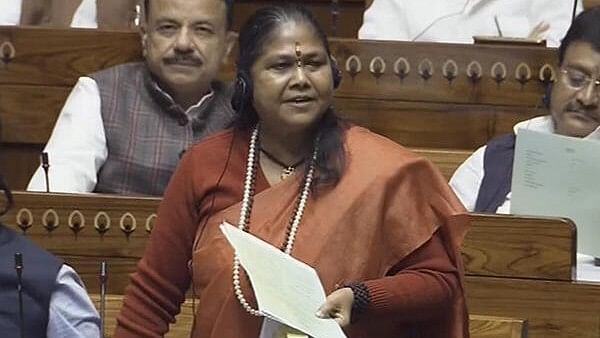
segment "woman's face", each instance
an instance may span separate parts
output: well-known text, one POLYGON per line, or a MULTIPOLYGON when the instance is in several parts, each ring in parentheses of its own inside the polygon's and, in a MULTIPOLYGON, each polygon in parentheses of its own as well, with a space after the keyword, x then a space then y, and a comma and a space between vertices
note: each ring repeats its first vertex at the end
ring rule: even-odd
POLYGON ((306 23, 290 21, 278 26, 265 43, 261 54, 251 68, 254 92, 253 94, 254 106, 262 126, 281 133, 295 133, 307 131, 316 124, 332 102, 333 96, 333 81, 329 55, 312 27, 306 23))

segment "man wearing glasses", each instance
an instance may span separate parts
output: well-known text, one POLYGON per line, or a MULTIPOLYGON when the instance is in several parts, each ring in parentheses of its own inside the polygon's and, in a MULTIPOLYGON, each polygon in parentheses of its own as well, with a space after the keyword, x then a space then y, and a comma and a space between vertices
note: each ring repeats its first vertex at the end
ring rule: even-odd
POLYGON ((493 140, 473 153, 456 171, 450 181, 450 185, 469 211, 493 213, 509 213, 512 171, 516 134, 521 129, 531 129, 539 132, 554 133, 572 137, 600 139, 600 6, 585 10, 575 19, 561 43, 558 52, 560 70, 559 77, 544 99, 550 114, 521 122, 514 126, 514 134, 506 135, 493 140))

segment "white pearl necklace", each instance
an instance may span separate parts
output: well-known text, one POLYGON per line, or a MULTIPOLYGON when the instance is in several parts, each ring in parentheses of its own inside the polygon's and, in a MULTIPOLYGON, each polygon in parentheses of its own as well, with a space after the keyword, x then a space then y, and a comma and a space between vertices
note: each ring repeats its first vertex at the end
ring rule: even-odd
MULTIPOLYGON (((239 220, 238 224, 238 228, 244 231, 248 231, 248 225, 253 202, 255 178, 255 170, 258 164, 257 148, 259 129, 258 124, 253 130, 250 140, 246 174, 244 185, 244 190, 239 220)), ((284 252, 289 255, 292 250, 297 232, 299 226, 304 212, 314 174, 316 160, 318 149, 318 138, 315 143, 311 160, 304 181, 304 185, 299 197, 298 203, 295 211, 292 217, 288 235, 284 252)), ((240 262, 237 254, 234 254, 233 275, 233 284, 235 294, 239 302, 246 311, 252 315, 257 316, 265 316, 260 310, 254 309, 249 305, 244 296, 240 284, 240 262)))

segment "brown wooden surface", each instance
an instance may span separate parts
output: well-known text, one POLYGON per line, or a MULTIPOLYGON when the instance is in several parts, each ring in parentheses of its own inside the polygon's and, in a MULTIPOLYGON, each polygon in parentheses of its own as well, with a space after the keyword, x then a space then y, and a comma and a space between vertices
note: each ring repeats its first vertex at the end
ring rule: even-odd
POLYGON ((600 6, 600 0, 583 0, 584 7, 587 9, 595 6, 600 6))
MULTIPOLYGON (((537 338, 558 337, 598 337, 600 333, 600 284, 558 280, 574 272, 568 270, 574 263, 572 243, 573 235, 569 223, 556 218, 553 223, 547 219, 533 219, 505 216, 475 216, 465 242, 466 289, 470 312, 528 320, 529 337, 537 338), (512 278, 493 276, 512 276, 512 278), (569 246, 571 251, 565 254, 569 246)), ((145 222, 154 213, 159 200, 155 198, 138 199, 129 197, 65 195, 53 194, 15 193, 17 204, 9 214, 3 217, 3 222, 14 228, 17 221, 17 214, 24 206, 31 210, 34 224, 27 231, 27 235, 42 246, 62 256, 75 267, 82 276, 90 292, 98 292, 98 274, 100 259, 107 259, 109 263, 109 293, 122 294, 128 278, 126 274, 134 270, 136 261, 141 256, 148 233, 145 229, 145 222), (94 218, 100 210, 106 212, 111 220, 111 227, 103 236, 99 235, 94 227, 94 218), (85 226, 76 234, 69 228, 67 219, 72 210, 79 210, 85 220, 85 226), (119 228, 119 221, 128 210, 137 221, 137 229, 128 236, 119 228), (49 208, 55 209, 59 226, 50 233, 42 226, 42 215, 49 208)), ((22 216, 19 223, 28 223, 22 216)))
POLYGON ((467 276, 465 286, 468 306, 471 313, 482 313, 492 315, 528 319, 528 338, 600 338, 600 283, 586 283, 502 278, 467 276))
MULTIPOLYGON (((470 315, 469 319, 471 338, 526 338, 527 324, 526 320, 494 316, 482 315, 470 315)), ((189 337, 193 319, 193 311, 192 300, 188 299, 182 305, 181 312, 176 318, 176 323, 170 326, 169 333, 165 336, 168 338, 185 338, 189 337)), ((122 295, 108 294, 105 298, 105 337, 112 337, 116 326, 116 320, 122 305, 123 299, 122 295)), ((99 294, 91 294, 90 296, 97 309, 100 311, 101 298, 99 294)))
MULTIPOLYGON (((95 292, 98 288, 98 269, 101 260, 107 260, 111 268, 109 288, 111 293, 122 293, 128 281, 128 274, 134 271, 137 260, 141 257, 149 233, 146 223, 152 220, 160 199, 87 195, 23 193, 15 192, 15 206, 3 219, 4 223, 18 230, 20 224, 32 224, 26 231, 28 237, 72 264, 81 275, 89 289, 95 292), (137 228, 128 236, 118 224, 128 211, 135 219, 137 228), (83 227, 77 233, 69 226, 68 219, 77 209, 81 214, 83 227), (104 212, 110 220, 110 228, 102 235, 97 231, 98 223, 108 224, 108 220, 95 219, 100 212, 104 212), (59 226, 49 232, 45 226, 49 219, 59 226), (52 217, 47 216, 50 209, 57 213, 52 217)), ((571 280, 574 276, 575 229, 570 222, 555 218, 530 218, 501 215, 471 215, 472 225, 466 237, 463 248, 466 273, 470 275, 499 276, 521 278, 536 278, 548 280, 571 280)))
MULTIPOLYGON (((176 318, 176 323, 170 326, 169 333, 164 336, 168 338, 189 338, 193 320, 192 301, 188 299, 182 304, 180 313, 176 318)), ((116 320, 121 308, 123 300, 123 295, 107 294, 105 300, 105 338, 113 337, 113 336, 116 325, 116 320)), ((99 294, 91 294, 90 297, 100 312, 100 300, 101 298, 99 294)))
POLYGON ((0 143, 0 174, 2 174, 6 180, 7 184, 14 189, 25 189, 28 183, 30 178, 40 163, 39 158, 41 152, 43 148, 43 144, 4 144, 0 143))
POLYGON ((576 279, 576 227, 572 222, 566 219, 501 215, 471 214, 471 226, 463 243, 462 252, 465 269, 468 275, 527 278, 534 279, 570 281, 576 279))
POLYGON ((469 317, 469 329, 471 338, 527 338, 527 320, 483 315, 477 315, 471 314, 469 317))
POLYGON ((437 166, 445 177, 449 180, 459 165, 463 163, 472 153, 471 151, 444 149, 418 148, 412 148, 411 150, 420 155, 428 159, 437 166))

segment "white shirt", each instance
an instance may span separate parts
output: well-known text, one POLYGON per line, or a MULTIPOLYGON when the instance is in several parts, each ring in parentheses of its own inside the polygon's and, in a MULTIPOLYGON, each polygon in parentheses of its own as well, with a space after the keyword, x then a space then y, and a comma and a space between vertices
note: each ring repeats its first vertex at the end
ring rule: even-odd
MULTIPOLYGON (((484 155, 486 147, 485 145, 478 149, 458 167, 450 180, 450 185, 467 210, 474 211, 479 190, 484 176, 484 155)), ((512 128, 516 135, 521 128, 547 133, 554 133, 554 126, 551 117, 548 115, 535 118, 518 123, 512 128)), ((510 213, 510 191, 504 202, 496 211, 497 213, 504 214, 510 213)))
POLYGON ((21 13, 21 0, 0 0, 0 25, 17 25, 20 23, 21 13))
MULTIPOLYGON (((479 191, 484 174, 484 155, 486 146, 483 146, 478 149, 464 162, 458 167, 450 180, 450 185, 467 210, 472 211, 474 210, 479 191)), ((593 263, 593 257, 577 253, 577 279, 588 281, 600 281, 600 267, 596 267, 593 263)), ((516 124, 513 129, 514 133, 518 135, 518 130, 523 129, 527 129, 545 133, 554 133, 554 124, 550 115, 546 115, 527 120, 516 124)), ((510 201, 511 193, 509 192, 506 197, 504 202, 496 211, 496 213, 503 214, 510 214, 510 201)), ((585 138, 600 139, 600 127, 585 138)))
MULTIPOLYGON (((89 77, 81 77, 76 84, 68 97, 58 118, 44 151, 48 153, 49 165, 49 187, 51 192, 80 193, 93 192, 96 185, 98 172, 107 159, 108 151, 101 111, 101 101, 99 89, 96 81, 89 77)), ((44 170, 40 166, 33 175, 27 187, 27 191, 46 191, 46 182, 44 170)), ((201 105, 209 98, 214 95, 212 91, 200 99, 197 104, 189 107, 185 113, 189 115, 191 110, 201 105)), ((171 97, 167 92, 162 92, 166 95, 171 97)))
MULTIPOLYGON (((68 97, 55 125, 50 138, 44 150, 48 153, 49 163, 49 176, 50 192, 64 192, 78 193, 94 191, 97 181, 97 173, 106 160, 108 153, 101 113, 101 103, 99 89, 94 79, 87 77, 81 77, 76 84, 68 97)), ((47 186, 43 169, 39 167, 30 180, 27 190, 34 191, 45 191, 47 186)))
MULTIPOLYGON (((375 0, 365 12, 362 26, 359 31, 359 39, 444 42, 449 43, 473 43, 472 37, 476 35, 500 36, 496 21, 504 37, 527 37, 531 30, 542 21, 551 25, 545 37, 549 47, 557 47, 570 25, 574 2, 565 0, 410 0, 375 0)), ((581 12, 583 8, 582 1, 578 2, 577 12, 581 12)))
POLYGON ((67 265, 63 264, 57 275, 56 284, 56 288, 51 296, 49 310, 49 315, 47 333, 47 338, 62 338, 66 337, 81 338, 91 338, 100 337, 100 319, 97 311, 87 293, 82 281, 74 270, 67 265))
MULTIPOLYGON (((97 28, 96 0, 83 0, 74 14, 71 24, 71 27, 78 28, 97 28)), ((22 0, 0 0, 0 25, 19 25, 20 23, 22 4, 22 0)))

